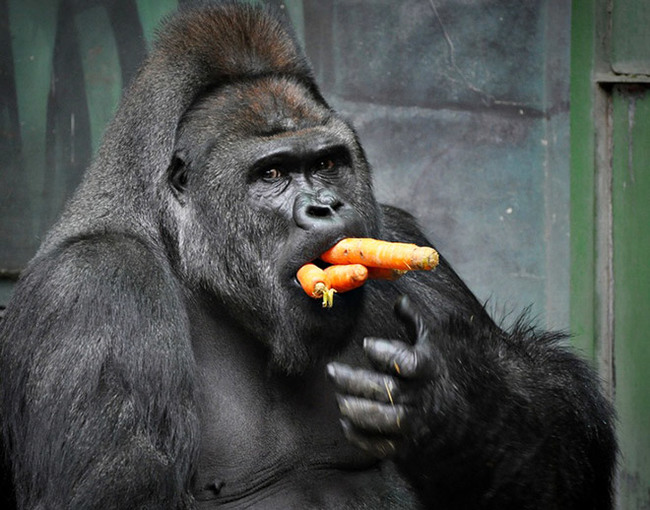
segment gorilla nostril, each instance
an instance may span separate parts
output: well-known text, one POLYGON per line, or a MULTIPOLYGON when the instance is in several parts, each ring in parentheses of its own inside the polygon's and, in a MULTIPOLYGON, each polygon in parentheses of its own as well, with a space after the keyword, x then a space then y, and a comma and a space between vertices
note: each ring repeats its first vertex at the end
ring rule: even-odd
POLYGON ((323 206, 321 205, 312 205, 307 208, 307 215, 314 218, 325 218, 332 215, 334 211, 334 209, 328 205, 323 206))

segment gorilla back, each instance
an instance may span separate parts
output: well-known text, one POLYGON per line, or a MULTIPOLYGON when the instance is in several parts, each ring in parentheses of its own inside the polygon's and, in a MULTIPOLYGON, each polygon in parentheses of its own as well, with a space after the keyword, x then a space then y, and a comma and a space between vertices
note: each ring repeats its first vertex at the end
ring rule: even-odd
POLYGON ((62 216, 22 276, 2 324, 0 349, 2 442, 17 508, 392 508, 506 508, 529 509, 608 508, 615 451, 611 411, 590 368, 560 345, 561 338, 521 324, 507 333, 498 328, 443 258, 434 273, 405 276, 396 282, 376 281, 338 297, 329 311, 304 295, 294 274, 343 237, 371 237, 429 245, 408 213, 375 202, 368 165, 354 130, 325 103, 293 38, 270 13, 240 4, 228 4, 185 9, 167 21, 152 52, 125 95, 97 157, 62 216))

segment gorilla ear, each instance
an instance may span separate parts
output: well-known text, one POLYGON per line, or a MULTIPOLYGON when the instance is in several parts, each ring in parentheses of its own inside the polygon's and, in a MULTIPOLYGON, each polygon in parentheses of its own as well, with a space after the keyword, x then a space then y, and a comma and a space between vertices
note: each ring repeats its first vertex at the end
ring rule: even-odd
POLYGON ((181 196, 186 192, 188 166, 186 162, 187 157, 184 151, 176 151, 173 156, 167 171, 168 181, 173 193, 177 199, 181 200, 181 196))

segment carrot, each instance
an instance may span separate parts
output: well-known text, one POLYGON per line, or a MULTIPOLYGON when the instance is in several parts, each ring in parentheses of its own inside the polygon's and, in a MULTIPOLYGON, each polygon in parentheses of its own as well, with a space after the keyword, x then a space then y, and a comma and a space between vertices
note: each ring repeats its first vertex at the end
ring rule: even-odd
POLYGON ((327 278, 324 271, 320 268, 313 264, 309 263, 302 266, 298 271, 296 276, 302 287, 305 292, 312 297, 319 299, 328 288, 327 283, 326 284, 327 278))
POLYGON ((438 253, 431 247, 420 247, 414 244, 404 243, 396 243, 367 238, 348 238, 342 240, 320 256, 323 260, 332 264, 362 264, 366 266, 402 270, 429 270, 437 266, 439 260, 438 253))
POLYGON ((321 259, 333 265, 323 270, 311 263, 306 264, 299 269, 297 277, 302 287, 309 296, 315 298, 322 298, 324 307, 332 307, 334 292, 344 292, 360 287, 369 278, 395 280, 411 269, 429 270, 435 267, 439 260, 438 253, 431 247, 420 247, 414 244, 390 242, 367 238, 348 238, 341 241, 321 255, 321 259))
POLYGON ((348 265, 334 265, 327 267, 324 271, 327 278, 327 284, 337 292, 345 292, 359 287, 365 283, 368 277, 368 269, 364 266, 360 264, 352 264, 348 265))
POLYGON ((303 289, 310 297, 323 299, 323 307, 331 307, 333 304, 333 296, 335 292, 346 292, 359 287, 367 280, 368 274, 368 269, 364 266, 359 264, 347 265, 333 265, 323 270, 313 264, 309 263, 302 266, 298 271, 296 276, 303 289))
POLYGON ((323 299, 323 307, 331 307, 333 303, 333 296, 334 290, 330 289, 327 281, 327 277, 324 271, 314 264, 309 263, 302 266, 298 271, 296 276, 302 288, 310 297, 323 299))

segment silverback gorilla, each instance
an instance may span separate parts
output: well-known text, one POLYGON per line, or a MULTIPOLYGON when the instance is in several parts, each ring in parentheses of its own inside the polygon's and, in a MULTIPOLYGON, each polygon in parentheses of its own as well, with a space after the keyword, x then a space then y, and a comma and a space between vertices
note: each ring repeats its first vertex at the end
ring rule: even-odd
POLYGON ((360 289, 337 296, 333 309, 324 309, 300 289, 295 277, 298 268, 344 237, 370 237, 428 245, 409 214, 374 201, 369 167, 354 130, 325 103, 293 38, 275 17, 260 9, 229 3, 184 9, 166 23, 155 46, 123 100, 96 159, 70 203, 19 281, 2 325, 0 360, 3 445, 15 504, 22 509, 188 509, 192 508, 339 509, 605 509, 611 505, 610 487, 616 449, 610 408, 599 392, 598 381, 585 364, 561 346, 561 337, 528 327, 523 320, 510 331, 500 330, 444 259, 435 271, 391 281, 372 281, 360 289))

